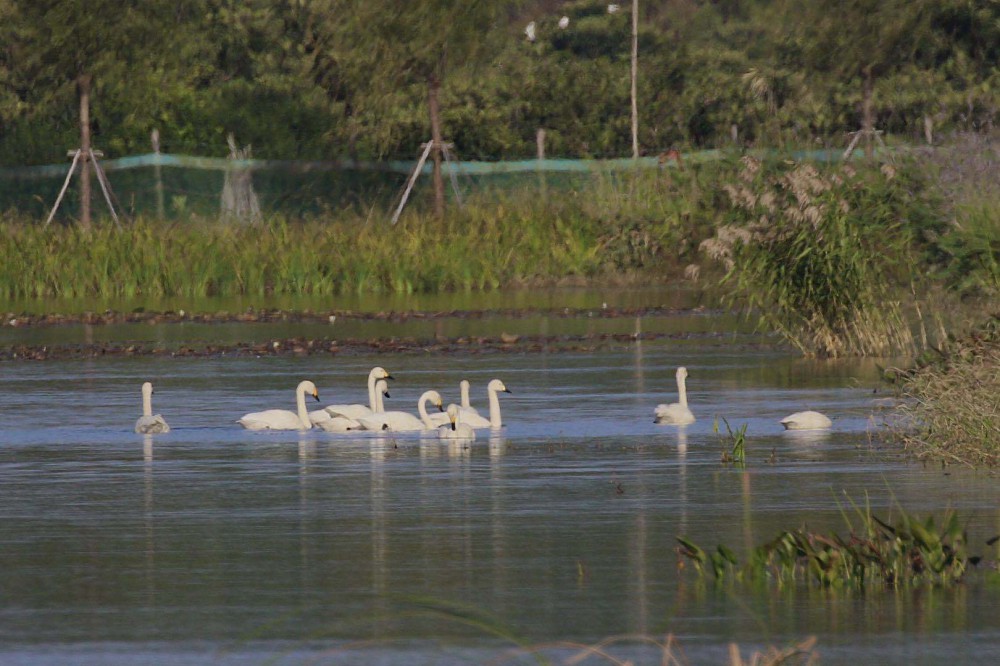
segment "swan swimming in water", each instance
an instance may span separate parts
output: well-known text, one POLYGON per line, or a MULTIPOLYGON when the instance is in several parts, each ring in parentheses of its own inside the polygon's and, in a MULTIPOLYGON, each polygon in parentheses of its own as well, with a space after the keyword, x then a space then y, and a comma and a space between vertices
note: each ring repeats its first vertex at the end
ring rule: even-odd
POLYGON ((319 400, 318 392, 313 382, 307 380, 299 383, 296 389, 296 397, 297 411, 293 412, 289 410, 273 409, 247 414, 238 420, 238 423, 248 430, 307 430, 313 428, 305 404, 305 394, 311 395, 315 400, 319 400))
POLYGON ((390 373, 380 366, 376 366, 370 371, 367 382, 369 403, 367 406, 362 404, 337 404, 329 405, 324 408, 332 416, 341 416, 356 420, 360 416, 365 416, 377 411, 377 395, 376 384, 378 380, 387 379, 393 379, 390 373))
POLYGON ((455 404, 450 404, 447 409, 447 415, 449 419, 449 423, 438 428, 438 435, 440 439, 451 439, 474 440, 476 436, 475 431, 471 426, 462 422, 462 415, 460 407, 455 404))
POLYGON ((804 411, 791 414, 780 421, 786 430, 822 430, 829 429, 832 425, 831 420, 821 413, 814 411, 804 411))
POLYGON ((654 411, 654 424, 685 425, 694 423, 696 419, 688 407, 685 380, 688 375, 686 367, 679 367, 676 372, 676 379, 678 388, 679 402, 670 404, 659 404, 654 411))
POLYGON ((443 409, 441 395, 436 391, 431 390, 423 393, 418 400, 418 410, 419 418, 407 412, 399 411, 377 412, 367 416, 362 416, 357 419, 365 429, 377 431, 385 430, 399 432, 412 431, 433 430, 435 426, 427 413, 426 406, 427 401, 436 406, 439 410, 443 409))
POLYGON ((136 422, 135 427, 135 432, 142 434, 162 434, 170 432, 170 427, 162 416, 158 414, 153 415, 151 401, 153 390, 151 382, 146 382, 142 384, 143 414, 136 422))
MULTIPOLYGON (((476 408, 471 406, 470 399, 470 382, 464 379, 460 381, 460 387, 461 405, 458 407, 462 422, 475 428, 490 428, 491 424, 489 420, 482 417, 476 408)), ((450 423, 447 413, 435 413, 430 415, 431 420, 436 426, 445 425, 450 423)))
MULTIPOLYGON (((325 408, 309 412, 309 416, 313 426, 328 432, 341 432, 358 431, 366 429, 355 419, 339 415, 333 416, 325 408)), ((376 392, 375 413, 384 411, 383 397, 390 397, 386 380, 380 379, 375 383, 376 392)))
MULTIPOLYGON (((460 415, 461 423, 474 429, 501 428, 502 422, 498 392, 511 393, 500 379, 495 379, 490 381, 487 387, 488 394, 490 419, 486 419, 480 415, 474 407, 457 406, 460 415)), ((468 403, 468 382, 463 379, 462 394, 463 403, 468 403)))

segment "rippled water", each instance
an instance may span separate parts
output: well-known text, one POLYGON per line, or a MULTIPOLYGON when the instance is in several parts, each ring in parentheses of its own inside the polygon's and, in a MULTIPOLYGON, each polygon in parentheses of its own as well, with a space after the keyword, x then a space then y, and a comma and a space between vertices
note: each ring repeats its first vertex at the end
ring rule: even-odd
MULTIPOLYGON (((1000 591, 973 580, 957 589, 858 594, 797 590, 722 590, 679 568, 674 539, 683 534, 708 547, 722 542, 742 551, 791 527, 844 531, 852 500, 888 516, 896 506, 920 515, 955 508, 967 524, 974 552, 996 557, 981 543, 1000 530, 1000 490, 994 475, 915 464, 871 447, 878 369, 872 362, 807 362, 785 352, 757 348, 741 333, 623 344, 595 352, 440 356, 413 354, 294 358, 112 359, 0 365, 0 664, 480 663, 505 659, 513 647, 559 641, 594 642, 620 633, 675 638, 692 663, 726 663, 727 642, 737 641, 745 650, 817 636, 822 663, 994 663, 1000 660, 1000 591), (413 410, 420 391, 435 387, 456 402, 459 378, 473 381, 473 403, 485 410, 485 381, 500 376, 514 394, 502 397, 505 429, 492 435, 484 430, 470 447, 420 437, 246 432, 234 423, 241 414, 267 407, 293 408, 293 386, 304 377, 317 382, 324 403, 364 401, 367 370, 378 363, 394 373, 389 408, 413 410), (652 407, 675 399, 674 368, 687 365, 689 398, 699 421, 683 430, 652 424, 652 407), (745 472, 720 463, 724 440, 712 430, 715 416, 748 427, 748 464, 745 472), (132 432, 144 379, 155 381, 154 408, 172 424, 171 434, 144 439, 132 432), (832 433, 797 437, 781 431, 780 417, 805 408, 822 410, 835 420, 832 433)), ((632 645, 615 653, 642 663, 659 663, 654 650, 632 645)), ((649 325, 700 331, 703 323, 688 316, 649 325)), ((155 335, 175 335, 178 328, 147 327, 155 335)))

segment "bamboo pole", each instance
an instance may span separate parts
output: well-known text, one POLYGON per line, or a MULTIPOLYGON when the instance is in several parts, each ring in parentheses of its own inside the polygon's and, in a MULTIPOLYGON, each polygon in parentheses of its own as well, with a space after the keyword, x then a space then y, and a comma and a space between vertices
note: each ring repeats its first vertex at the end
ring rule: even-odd
POLYGON ((80 157, 82 152, 80 149, 73 151, 72 150, 73 160, 61 189, 57 197, 57 199, 46 221, 43 226, 43 229, 49 225, 59 207, 80 157))
POLYGON ((100 186, 112 216, 118 228, 121 229, 121 224, 112 201, 109 184, 103 170, 98 163, 94 152, 91 148, 89 152, 90 159, 95 171, 100 186))
POLYGON ((405 205, 411 190, 423 166, 427 159, 434 142, 433 140, 423 144, 424 150, 416 165, 411 175, 403 194, 400 202, 391 220, 391 225, 396 223, 405 205))

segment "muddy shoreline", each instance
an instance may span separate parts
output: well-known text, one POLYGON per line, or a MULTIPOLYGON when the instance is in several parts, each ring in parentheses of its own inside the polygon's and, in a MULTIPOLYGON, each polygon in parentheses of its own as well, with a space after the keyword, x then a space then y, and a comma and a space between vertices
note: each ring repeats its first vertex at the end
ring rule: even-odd
MULTIPOLYGON (((424 354, 462 354, 590 352, 643 340, 678 339, 698 339, 710 343, 714 338, 732 345, 732 334, 716 333, 597 333, 550 335, 518 335, 503 333, 497 336, 422 337, 404 336, 386 336, 362 338, 331 335, 319 337, 273 337, 263 341, 154 343, 124 339, 116 342, 84 342, 35 344, 23 342, 0 345, 0 361, 85 359, 107 357, 252 357, 302 355, 355 355, 379 353, 424 354)), ((55 327, 124 325, 129 326, 185 324, 334 324, 338 321, 376 321, 390 323, 425 321, 506 319, 515 320, 534 317, 612 319, 722 314, 722 310, 710 310, 702 307, 685 309, 661 307, 622 308, 517 308, 466 310, 364 312, 348 310, 302 311, 251 308, 241 312, 221 311, 189 314, 183 310, 154 312, 145 310, 90 312, 75 314, 5 314, 0 327, 26 330, 55 327)))
MULTIPOLYGON (((697 339, 709 344, 716 339, 720 345, 733 346, 732 335, 728 333, 644 334, 601 334, 544 336, 536 335, 503 335, 495 337, 469 337, 422 339, 407 337, 352 339, 292 337, 258 342, 179 344, 175 347, 136 342, 32 345, 16 344, 0 346, 0 361, 30 360, 35 361, 122 357, 216 357, 227 356, 242 357, 335 355, 358 355, 383 353, 406 354, 454 354, 592 352, 639 341, 668 339, 679 340, 697 339)), ((747 344, 743 347, 770 348, 776 346, 768 343, 747 344)))
POLYGON ((519 319, 541 316, 564 318, 582 318, 587 317, 614 318, 719 313, 723 310, 711 310, 702 307, 690 309, 659 307, 625 308, 604 307, 600 308, 506 308, 477 310, 399 311, 375 311, 371 312, 333 309, 325 311, 265 309, 250 308, 241 312, 220 311, 199 313, 182 310, 155 311, 137 310, 127 312, 110 310, 72 314, 51 313, 41 314, 7 312, 0 323, 2 328, 24 328, 79 325, 154 324, 200 323, 205 324, 240 323, 332 323, 337 319, 370 321, 403 322, 414 320, 457 319, 481 319, 496 318, 519 319))

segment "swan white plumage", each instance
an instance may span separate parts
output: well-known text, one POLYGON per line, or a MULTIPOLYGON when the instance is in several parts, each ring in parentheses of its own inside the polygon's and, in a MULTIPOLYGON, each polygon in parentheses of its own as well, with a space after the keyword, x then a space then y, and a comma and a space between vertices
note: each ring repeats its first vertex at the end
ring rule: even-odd
POLYGON ((377 410, 377 395, 376 384, 378 380, 387 379, 393 379, 390 373, 380 366, 376 366, 370 371, 367 382, 369 403, 368 405, 358 404, 337 404, 329 405, 324 408, 332 416, 341 416, 356 420, 360 416, 370 415, 377 410))
POLYGON ((450 404, 447 409, 447 415, 449 419, 449 423, 438 428, 438 435, 440 439, 451 439, 474 440, 476 436, 474 428, 462 422, 462 415, 460 407, 455 404, 450 404))
POLYGON ((502 421, 498 393, 502 392, 510 394, 511 392, 500 379, 493 379, 488 383, 489 415, 489 426, 477 425, 476 421, 470 417, 467 420, 463 411, 463 421, 465 421, 474 428, 487 427, 496 429, 502 427, 502 421))
MULTIPOLYGON (((488 394, 490 419, 483 418, 474 407, 459 406, 461 422, 475 429, 498 428, 502 427, 502 422, 498 392, 511 393, 500 379, 493 379, 487 386, 488 394)), ((468 403, 468 382, 464 380, 461 385, 463 397, 463 403, 468 403)))
POLYGON ((151 401, 153 392, 153 388, 151 382, 145 382, 142 386, 143 412, 142 416, 136 421, 135 428, 135 433, 146 434, 161 434, 170 432, 170 427, 162 416, 158 414, 153 415, 151 401))
POLYGON ((679 367, 676 372, 676 378, 678 390, 679 402, 675 403, 657 405, 654 411, 654 424, 684 425, 694 423, 696 419, 688 406, 685 380, 688 375, 686 367, 679 367))
POLYGON ((407 412, 399 411, 377 412, 367 416, 362 416, 357 419, 365 429, 377 431, 385 430, 398 432, 432 430, 436 427, 430 419, 426 409, 426 403, 429 402, 442 410, 442 400, 440 394, 436 391, 431 390, 423 393, 418 400, 418 410, 419 418, 407 412))
POLYGON ((299 383, 296 389, 296 411, 273 409, 260 412, 248 413, 238 420, 239 424, 250 430, 310 430, 312 426, 305 404, 305 394, 311 395, 315 400, 319 400, 318 392, 313 382, 307 380, 299 383))
MULTIPOLYGON (((310 420, 314 426, 328 432, 344 432, 364 430, 360 422, 355 419, 339 415, 333 416, 325 408, 309 412, 310 420)), ((376 391, 375 412, 384 412, 383 396, 390 397, 387 382, 383 379, 379 379, 375 384, 376 391)))
POLYGON ((831 419, 820 413, 812 410, 794 413, 781 420, 781 424, 788 430, 820 430, 829 429, 832 425, 831 419))
MULTIPOLYGON (((477 428, 490 428, 490 421, 482 417, 476 408, 471 406, 470 397, 470 382, 464 379, 460 381, 460 388, 461 404, 459 408, 462 422, 477 428)), ((431 421, 437 426, 445 425, 450 423, 447 413, 432 413, 430 416, 431 421)))

